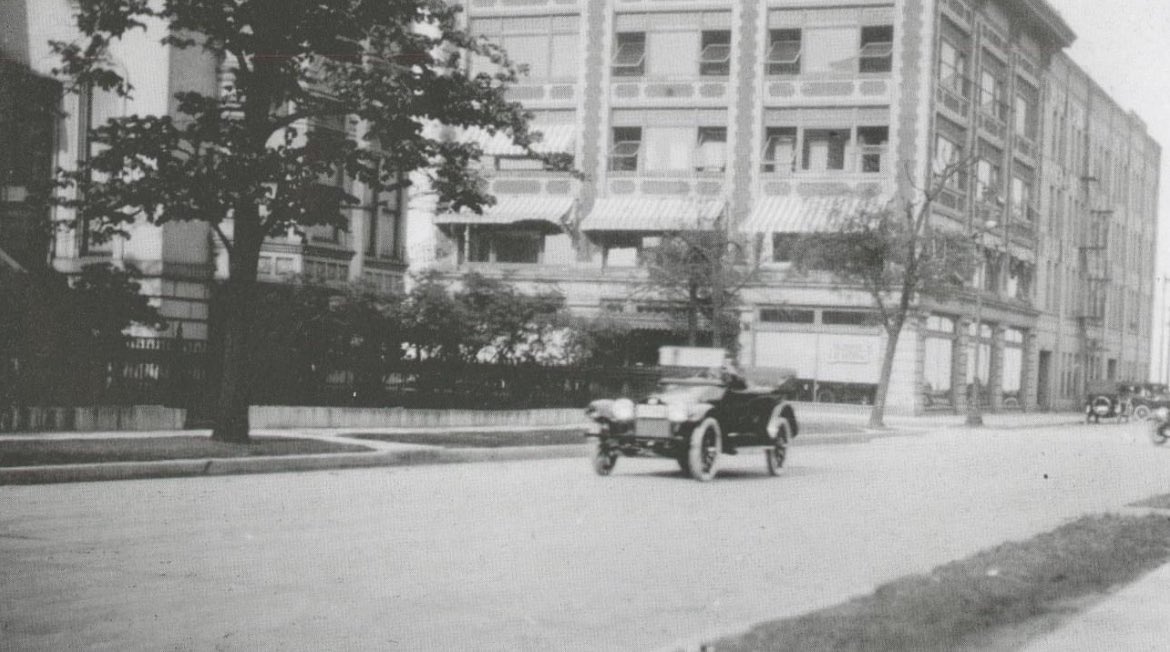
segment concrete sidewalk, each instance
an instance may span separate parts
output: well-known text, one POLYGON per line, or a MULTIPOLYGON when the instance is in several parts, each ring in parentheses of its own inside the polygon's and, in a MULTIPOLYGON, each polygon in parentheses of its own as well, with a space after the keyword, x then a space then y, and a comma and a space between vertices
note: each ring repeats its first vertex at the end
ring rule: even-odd
POLYGON ((1119 650, 1130 652, 1166 650, 1170 643, 1170 563, 1151 572, 1139 580, 1123 588, 1088 610, 1076 615, 1057 629, 1024 648, 1028 652, 1067 652, 1071 650, 1119 650))

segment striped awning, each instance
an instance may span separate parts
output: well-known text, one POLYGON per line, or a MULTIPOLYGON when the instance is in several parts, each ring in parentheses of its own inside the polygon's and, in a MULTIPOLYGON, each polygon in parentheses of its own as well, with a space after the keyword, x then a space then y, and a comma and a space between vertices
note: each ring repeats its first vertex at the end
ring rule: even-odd
MULTIPOLYGON (((530 126, 530 132, 540 132, 542 136, 540 142, 532 143, 532 151, 542 154, 555 153, 571 153, 575 150, 576 128, 574 124, 561 124, 543 125, 535 124, 530 126)), ((525 152, 521 147, 517 146, 506 132, 498 131, 494 134, 477 127, 465 130, 460 140, 478 144, 487 156, 522 156, 525 152)))
POLYGON ((525 195, 498 195, 496 204, 484 207, 482 216, 468 209, 435 215, 434 224, 487 224, 504 225, 522 222, 547 222, 559 227, 563 225, 566 217, 572 209, 574 200, 571 196, 553 196, 538 194, 525 195))
POLYGON ((699 230, 711 230, 725 208, 725 202, 721 200, 696 200, 684 198, 640 197, 600 198, 594 205, 593 209, 581 224, 582 231, 630 231, 645 232, 699 230))
POLYGON ((751 214, 741 227, 742 231, 750 233, 813 233, 834 231, 836 222, 863 209, 873 210, 883 205, 884 201, 871 197, 832 195, 804 196, 791 194, 775 196, 765 196, 757 202, 751 214))

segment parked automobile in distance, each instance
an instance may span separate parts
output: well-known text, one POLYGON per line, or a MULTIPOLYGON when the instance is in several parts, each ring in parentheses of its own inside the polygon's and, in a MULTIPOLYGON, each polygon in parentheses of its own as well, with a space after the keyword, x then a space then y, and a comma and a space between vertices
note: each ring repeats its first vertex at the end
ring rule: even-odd
POLYGON ((1086 422, 1099 423, 1102 418, 1115 418, 1119 420, 1128 420, 1131 414, 1132 404, 1131 384, 1117 381, 1103 381, 1099 380, 1090 382, 1088 386, 1085 401, 1085 408, 1086 422))
POLYGON ((610 475, 620 456, 654 456, 674 459, 685 474, 699 481, 709 481, 716 475, 720 456, 754 451, 763 453, 766 469, 771 475, 778 475, 787 457, 788 444, 798 434, 799 428, 794 406, 789 402, 787 384, 792 372, 780 370, 745 374, 725 367, 696 373, 692 377, 664 378, 649 396, 594 400, 584 411, 588 420, 585 436, 593 441, 592 462, 595 472, 603 476, 610 475))
POLYGON ((1144 382, 1146 383, 1129 383, 1130 400, 1132 405, 1132 414, 1136 419, 1147 420, 1153 418, 1156 411, 1160 408, 1170 408, 1170 392, 1165 384, 1144 382))

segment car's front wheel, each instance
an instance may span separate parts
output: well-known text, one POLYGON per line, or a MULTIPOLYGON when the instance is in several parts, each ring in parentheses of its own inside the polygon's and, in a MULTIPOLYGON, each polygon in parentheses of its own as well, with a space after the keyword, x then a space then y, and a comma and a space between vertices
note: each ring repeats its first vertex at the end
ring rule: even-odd
POLYGON ((1142 404, 1135 407, 1133 411, 1133 416, 1137 419, 1142 420, 1146 420, 1150 418, 1151 414, 1150 408, 1146 405, 1142 404))
POLYGON ((1156 445, 1164 445, 1170 438, 1170 422, 1166 421, 1160 421, 1153 424, 1150 434, 1152 442, 1156 445))
POLYGON ((721 430, 717 421, 713 418, 708 417, 691 431, 688 449, 686 456, 686 469, 694 479, 704 482, 709 481, 715 476, 719 457, 721 450, 721 430))
POLYGON ((599 439, 596 443, 592 455, 592 463, 594 471, 601 476, 606 476, 610 475, 616 464, 618 452, 611 447, 603 440, 599 439))
POLYGON ((768 434, 772 441, 772 446, 765 453, 767 469, 771 475, 778 476, 786 459, 787 448, 791 438, 791 432, 790 425, 787 419, 780 415, 780 407, 778 406, 774 409, 768 425, 768 434))

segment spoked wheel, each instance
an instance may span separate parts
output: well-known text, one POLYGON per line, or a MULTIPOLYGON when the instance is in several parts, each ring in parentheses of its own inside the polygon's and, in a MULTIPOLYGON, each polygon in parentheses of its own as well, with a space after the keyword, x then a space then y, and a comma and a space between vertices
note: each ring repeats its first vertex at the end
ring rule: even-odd
POLYGON ((695 480, 704 482, 709 481, 715 476, 718 459, 721 451, 721 431, 716 419, 708 418, 703 421, 691 432, 685 468, 695 480))
POLYGON ((1133 410, 1133 415, 1136 419, 1143 420, 1148 420, 1151 415, 1151 411, 1148 405, 1137 405, 1133 410))
POLYGON ((765 453, 766 463, 769 474, 773 476, 779 475, 786 458, 787 449, 791 435, 790 425, 787 419, 780 415, 780 407, 776 405, 767 425, 767 434, 774 444, 765 453))
POLYGON ((1154 424, 1150 432, 1152 442, 1156 445, 1164 445, 1170 438, 1170 422, 1162 421, 1154 424))
POLYGON ((618 456, 618 452, 611 447, 604 441, 598 440, 593 451, 592 458, 592 464, 596 473, 601 476, 609 476, 616 464, 618 456))

